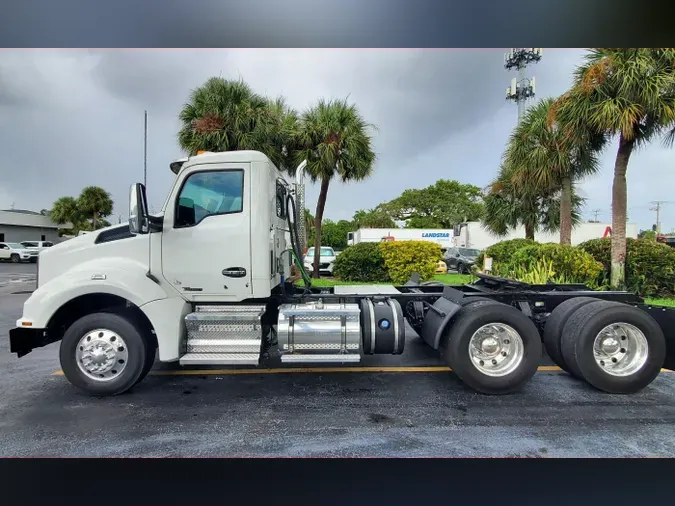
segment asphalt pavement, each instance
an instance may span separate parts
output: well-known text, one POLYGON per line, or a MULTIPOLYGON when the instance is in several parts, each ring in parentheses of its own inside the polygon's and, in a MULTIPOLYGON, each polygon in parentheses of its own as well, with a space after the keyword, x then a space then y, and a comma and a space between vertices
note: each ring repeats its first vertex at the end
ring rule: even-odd
POLYGON ((409 339, 403 357, 367 357, 362 365, 334 372, 318 369, 313 372, 263 371, 184 370, 171 364, 158 364, 148 377, 128 394, 110 398, 91 397, 73 388, 59 372, 58 342, 19 359, 9 354, 7 333, 20 315, 26 294, 0 296, 0 456, 529 456, 675 456, 675 373, 664 373, 647 389, 636 395, 619 396, 601 393, 564 373, 545 366, 522 393, 498 397, 480 395, 465 387, 416 336, 409 339), (359 367, 387 367, 387 373, 359 367))

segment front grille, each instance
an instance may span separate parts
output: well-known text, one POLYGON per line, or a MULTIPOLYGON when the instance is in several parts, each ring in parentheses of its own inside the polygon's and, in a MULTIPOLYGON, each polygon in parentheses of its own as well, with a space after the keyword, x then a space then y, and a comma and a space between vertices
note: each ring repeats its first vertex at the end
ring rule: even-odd
POLYGON ((323 269, 328 268, 329 264, 330 263, 321 263, 319 267, 323 269))

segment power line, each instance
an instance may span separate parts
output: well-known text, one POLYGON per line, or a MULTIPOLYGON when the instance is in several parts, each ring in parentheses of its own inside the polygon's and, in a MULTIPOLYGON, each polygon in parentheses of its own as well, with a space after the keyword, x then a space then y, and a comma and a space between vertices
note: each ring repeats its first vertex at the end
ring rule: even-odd
POLYGON ((594 214, 594 221, 598 222, 598 217, 599 213, 603 210, 599 209, 595 209, 590 212, 594 214))

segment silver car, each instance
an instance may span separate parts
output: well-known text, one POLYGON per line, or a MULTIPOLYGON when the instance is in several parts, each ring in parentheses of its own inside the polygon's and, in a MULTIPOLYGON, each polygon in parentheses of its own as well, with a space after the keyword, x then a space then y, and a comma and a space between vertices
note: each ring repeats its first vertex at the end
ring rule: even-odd
POLYGON ((14 263, 18 263, 22 261, 37 261, 38 253, 37 251, 31 251, 27 249, 20 243, 4 243, 0 243, 0 261, 10 261, 14 263))

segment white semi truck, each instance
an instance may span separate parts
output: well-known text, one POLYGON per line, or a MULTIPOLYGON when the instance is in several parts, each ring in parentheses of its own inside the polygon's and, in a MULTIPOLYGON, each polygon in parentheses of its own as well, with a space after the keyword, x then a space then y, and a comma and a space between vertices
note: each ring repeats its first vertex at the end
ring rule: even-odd
POLYGON ((536 372, 544 346, 554 361, 571 374, 606 392, 633 393, 652 382, 662 367, 675 367, 675 311, 646 305, 640 297, 626 292, 593 292, 580 285, 533 285, 482 275, 475 283, 457 286, 419 283, 415 276, 404 286, 342 286, 314 289, 302 266, 295 197, 302 189, 289 183, 264 154, 248 151, 201 154, 171 165, 176 177, 160 215, 149 215, 144 185, 136 184, 131 187, 129 223, 80 236, 45 250, 39 258, 37 288, 24 304, 23 313, 10 333, 10 350, 21 358, 36 348, 60 341, 60 364, 69 382, 94 395, 114 395, 129 390, 146 376, 156 359, 186 366, 213 365, 263 367, 273 364, 358 363, 367 354, 401 354, 405 348, 406 322, 445 360, 461 380, 483 394, 501 394, 518 391, 536 372), (293 261, 306 279, 301 288, 287 281, 293 261))

